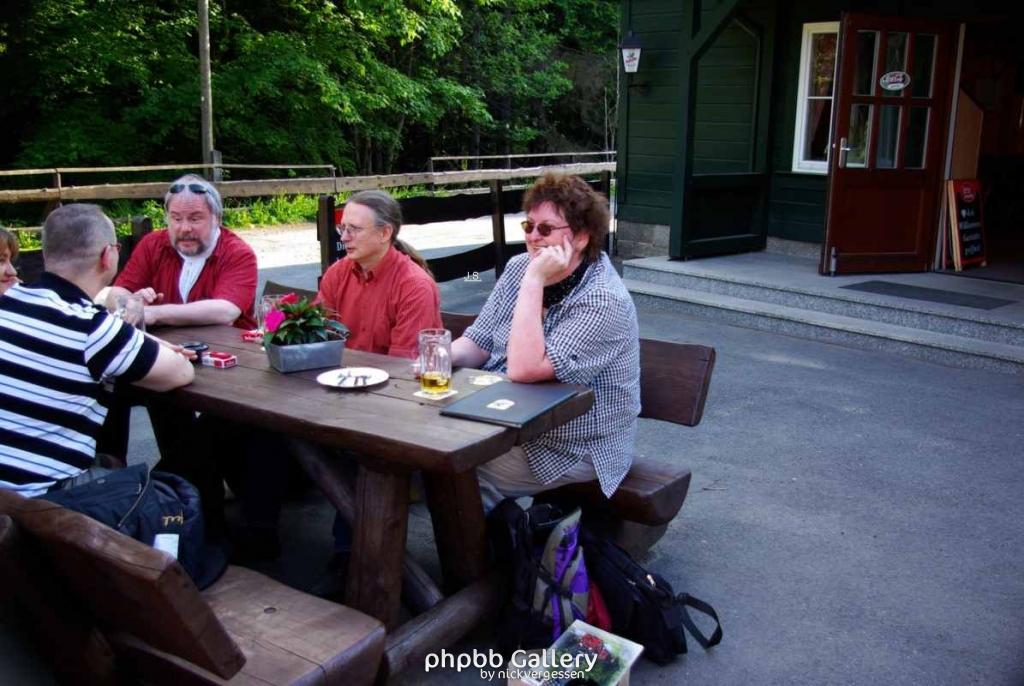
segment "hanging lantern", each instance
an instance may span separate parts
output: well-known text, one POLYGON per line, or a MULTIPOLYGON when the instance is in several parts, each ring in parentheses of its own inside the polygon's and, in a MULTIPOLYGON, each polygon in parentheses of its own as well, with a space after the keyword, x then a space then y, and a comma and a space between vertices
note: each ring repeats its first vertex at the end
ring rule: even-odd
POLYGON ((621 51, 623 63, 624 71, 631 74, 636 73, 638 68, 642 49, 642 46, 639 39, 632 30, 629 30, 627 35, 619 46, 621 51))

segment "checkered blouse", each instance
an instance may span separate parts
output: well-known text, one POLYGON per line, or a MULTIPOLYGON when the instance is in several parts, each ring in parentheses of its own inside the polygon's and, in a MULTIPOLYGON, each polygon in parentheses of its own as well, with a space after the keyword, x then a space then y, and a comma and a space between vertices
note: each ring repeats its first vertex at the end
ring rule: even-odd
MULTIPOLYGON (((640 407, 638 326, 635 308, 630 296, 607 256, 603 252, 599 259, 589 266, 580 283, 559 303, 548 309, 543 322, 546 351, 558 381, 591 386, 596 400, 590 411, 524 445, 531 471, 541 484, 551 483, 569 471, 586 456, 593 462, 603 493, 610 497, 626 475, 631 463, 640 407)), ((530 259, 524 253, 510 260, 474 324, 464 334, 490 355, 482 369, 507 373, 507 349, 512 318, 520 284, 530 259)))

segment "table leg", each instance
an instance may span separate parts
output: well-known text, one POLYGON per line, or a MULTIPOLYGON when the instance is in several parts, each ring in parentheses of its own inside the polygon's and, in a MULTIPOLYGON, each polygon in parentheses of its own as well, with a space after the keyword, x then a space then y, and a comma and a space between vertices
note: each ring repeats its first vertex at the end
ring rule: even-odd
POLYGON ((389 631, 398 626, 403 559, 406 541, 409 507, 409 472, 392 472, 376 471, 360 463, 356 484, 354 541, 348 571, 345 601, 347 605, 382 620, 389 631))
MULTIPOLYGON (((356 521, 355 489, 352 484, 353 480, 342 467, 341 459, 328 450, 304 440, 289 437, 285 439, 288 453, 297 459, 303 469, 351 527, 356 521)), ((403 561, 402 594, 403 602, 416 614, 423 612, 442 601, 444 597, 432 579, 412 558, 407 556, 403 561)))
POLYGON ((488 551, 485 520, 478 479, 475 470, 459 474, 423 474, 428 503, 430 509, 437 547, 447 592, 453 592, 480 578, 488 566, 488 551))

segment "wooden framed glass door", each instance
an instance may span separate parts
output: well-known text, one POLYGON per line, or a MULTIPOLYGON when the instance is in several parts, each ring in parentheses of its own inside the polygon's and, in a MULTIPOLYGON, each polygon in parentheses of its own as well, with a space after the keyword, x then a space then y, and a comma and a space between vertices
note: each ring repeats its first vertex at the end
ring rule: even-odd
POLYGON ((955 49, 953 24, 911 18, 844 14, 840 28, 837 84, 833 115, 826 228, 820 267, 821 274, 869 272, 920 271, 929 269, 941 197, 941 186, 955 49))

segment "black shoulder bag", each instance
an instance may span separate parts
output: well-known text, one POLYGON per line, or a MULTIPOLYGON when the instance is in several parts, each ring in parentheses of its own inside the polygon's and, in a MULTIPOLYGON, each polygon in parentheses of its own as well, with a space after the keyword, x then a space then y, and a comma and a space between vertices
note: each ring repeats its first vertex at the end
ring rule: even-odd
POLYGON ((146 464, 135 464, 109 473, 93 481, 67 489, 52 491, 40 497, 87 516, 147 545, 154 546, 158 535, 172 536, 177 543, 177 560, 201 590, 212 584, 226 568, 227 560, 223 549, 206 541, 199 495, 194 486, 177 475, 158 471, 150 472, 146 464))
POLYGON ((589 530, 584 529, 584 548, 589 578, 600 588, 611 618, 613 631, 644 646, 644 656, 661 665, 671 662, 676 656, 687 652, 686 631, 690 633, 705 650, 721 642, 723 634, 719 617, 711 605, 685 593, 675 594, 670 584, 662 577, 643 568, 622 548, 589 530), (690 617, 687 608, 692 608, 712 618, 717 626, 710 637, 704 635, 690 617))

